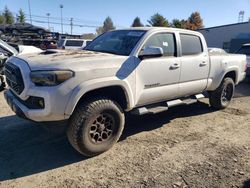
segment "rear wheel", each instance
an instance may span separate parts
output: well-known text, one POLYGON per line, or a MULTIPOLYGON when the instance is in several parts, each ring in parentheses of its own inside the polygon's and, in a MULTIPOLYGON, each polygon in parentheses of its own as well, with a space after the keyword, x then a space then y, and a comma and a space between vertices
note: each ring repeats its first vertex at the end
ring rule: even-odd
POLYGON ((94 156, 103 153, 109 149, 117 142, 121 135, 124 127, 124 114, 121 109, 119 105, 115 102, 109 99, 100 98, 100 99, 91 100, 80 104, 78 106, 70 119, 69 127, 67 133, 68 138, 71 144, 77 151, 86 156, 94 156))
POLYGON ((232 99, 234 94, 235 86, 234 81, 231 79, 233 78, 225 78, 220 85, 215 91, 211 91, 210 93, 209 100, 211 106, 217 109, 223 109, 227 107, 230 103, 232 99))

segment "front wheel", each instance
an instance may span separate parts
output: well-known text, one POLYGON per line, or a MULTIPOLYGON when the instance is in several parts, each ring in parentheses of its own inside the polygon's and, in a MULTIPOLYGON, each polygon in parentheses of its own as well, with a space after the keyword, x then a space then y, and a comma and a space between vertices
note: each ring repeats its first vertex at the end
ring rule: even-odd
POLYGON ((71 144, 77 151, 86 156, 94 156, 103 153, 109 149, 117 142, 121 135, 123 130, 125 121, 124 118, 124 114, 120 106, 116 102, 106 98, 98 98, 100 99, 95 99, 84 102, 78 105, 70 119, 69 127, 67 133, 68 139, 71 144))
POLYGON ((233 82, 232 78, 225 78, 220 85, 215 91, 211 91, 210 93, 209 100, 211 106, 217 109, 225 109, 230 103, 232 99, 234 94, 235 87, 234 80, 233 82))

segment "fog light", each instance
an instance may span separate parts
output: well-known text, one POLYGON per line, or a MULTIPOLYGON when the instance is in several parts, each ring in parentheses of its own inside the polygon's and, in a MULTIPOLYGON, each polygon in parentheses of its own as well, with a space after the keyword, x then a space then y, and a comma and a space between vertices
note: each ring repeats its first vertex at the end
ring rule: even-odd
POLYGON ((43 99, 39 99, 38 101, 38 105, 39 104, 41 108, 44 108, 44 100, 43 99))

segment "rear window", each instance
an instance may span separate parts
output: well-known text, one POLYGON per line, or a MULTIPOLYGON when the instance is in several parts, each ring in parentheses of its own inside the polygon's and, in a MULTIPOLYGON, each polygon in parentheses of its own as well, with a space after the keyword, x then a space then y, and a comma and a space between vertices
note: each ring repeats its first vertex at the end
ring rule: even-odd
POLYGON ((199 54, 203 52, 202 44, 200 38, 197 36, 184 34, 180 34, 181 43, 182 47, 182 55, 194 55, 199 54))
POLYGON ((243 46, 235 53, 240 54, 244 54, 250 56, 250 46, 243 46))
POLYGON ((67 40, 65 46, 72 46, 81 47, 83 45, 83 41, 73 40, 67 40))

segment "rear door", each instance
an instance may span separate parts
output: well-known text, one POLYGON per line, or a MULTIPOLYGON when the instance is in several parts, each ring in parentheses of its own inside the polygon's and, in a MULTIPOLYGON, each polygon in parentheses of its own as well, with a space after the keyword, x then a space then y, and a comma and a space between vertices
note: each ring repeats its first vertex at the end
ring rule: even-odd
POLYGON ((181 65, 180 86, 179 84, 180 90, 180 94, 183 96, 191 95, 193 94, 197 94, 201 92, 206 89, 209 74, 210 66, 210 64, 208 52, 206 45, 203 45, 202 40, 199 36, 188 34, 180 33, 181 56, 181 65))

